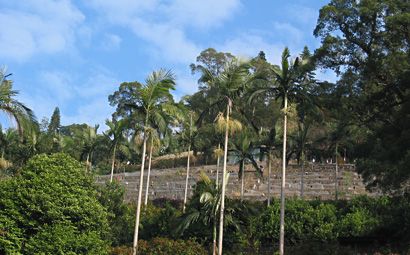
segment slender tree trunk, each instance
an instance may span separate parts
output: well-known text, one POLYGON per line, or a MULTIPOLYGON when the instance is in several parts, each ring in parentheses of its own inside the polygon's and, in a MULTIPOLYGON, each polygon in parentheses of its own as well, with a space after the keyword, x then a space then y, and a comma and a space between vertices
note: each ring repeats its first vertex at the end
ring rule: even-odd
POLYGON ((187 160, 187 167, 186 178, 185 187, 184 196, 183 209, 183 213, 185 213, 187 198, 188 189, 189 179, 190 161, 191 140, 191 138, 192 132, 191 134, 192 126, 192 112, 190 115, 190 122, 189 139, 188 153, 187 160))
POLYGON ((138 241, 139 225, 140 219, 141 203, 142 195, 143 183, 144 169, 146 152, 146 148, 147 138, 145 132, 147 131, 144 131, 143 147, 141 164, 140 177, 138 191, 137 209, 136 214, 136 220, 134 233, 133 246, 133 255, 137 255, 138 245, 138 241))
POLYGON ((185 184, 184 198, 183 207, 183 213, 185 213, 187 199, 187 195, 189 180, 190 161, 190 150, 191 146, 189 144, 188 148, 187 165, 186 179, 185 184))
POLYGON ((213 255, 216 255, 217 251, 216 238, 217 232, 216 225, 216 221, 214 218, 213 225, 213 255))
POLYGON ((244 193, 244 176, 245 178, 244 173, 245 173, 244 168, 245 167, 244 164, 244 159, 241 164, 242 165, 241 170, 241 201, 243 201, 244 193))
POLYGON ((301 175, 301 188, 300 195, 303 200, 304 194, 304 175, 305 173, 304 168, 304 164, 305 162, 304 153, 302 149, 302 160, 301 175))
POLYGON ((219 175, 220 159, 219 152, 220 148, 220 144, 218 144, 218 151, 217 162, 216 177, 216 187, 218 187, 219 181, 219 175))
POLYGON ((227 160, 228 144, 229 126, 230 104, 230 100, 227 105, 227 109, 226 126, 225 134, 224 155, 223 164, 222 183, 221 198, 220 213, 219 230, 218 251, 218 255, 222 255, 223 241, 223 237, 224 217, 225 195, 225 188, 226 176, 227 160))
POLYGON ((268 164, 268 200, 267 205, 270 206, 271 196, 271 160, 272 154, 271 156, 271 152, 269 149, 268 164))
POLYGON ((285 224, 284 220, 285 212, 285 187, 286 181, 285 183, 286 173, 286 146, 287 134, 286 136, 287 128, 287 94, 285 94, 284 103, 284 115, 283 136, 283 147, 282 168, 282 174, 281 191, 281 195, 280 216, 280 234, 279 251, 280 255, 284 255, 284 236, 285 224))
POLYGON ((338 151, 338 143, 336 143, 335 152, 335 199, 338 200, 338 163, 337 159, 338 151))
POLYGON ((148 202, 149 186, 150 179, 151 165, 152 160, 153 146, 153 137, 151 134, 151 140, 149 156, 148 167, 147 179, 146 183, 146 187, 145 198, 144 205, 146 206, 148 202))
POLYGON ((110 183, 112 183, 113 179, 114 170, 115 164, 115 160, 116 150, 117 144, 114 145, 114 146, 112 158, 111 174, 110 177, 110 183))

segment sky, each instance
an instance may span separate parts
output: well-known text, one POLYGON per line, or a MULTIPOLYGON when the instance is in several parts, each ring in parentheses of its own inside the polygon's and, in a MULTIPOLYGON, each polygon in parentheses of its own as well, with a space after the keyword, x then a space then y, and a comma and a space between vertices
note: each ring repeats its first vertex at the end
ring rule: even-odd
MULTIPOLYGON (((320 40, 312 36, 320 8, 328 2, 320 0, 209 0, 205 1, 185 0, 33 0, 16 1, 0 0, 0 66, 5 66, 14 83, 14 89, 19 91, 18 99, 34 111, 39 121, 45 117, 50 118, 55 106, 60 108, 62 125, 66 125, 74 123, 101 124, 103 129, 105 120, 110 118, 115 109, 109 106, 108 96, 118 89, 120 82, 137 81, 143 82, 150 72, 163 68, 172 70, 177 78, 177 87, 173 95, 177 98, 197 91, 197 78, 190 73, 189 64, 193 63, 202 50, 212 47, 219 51, 228 52, 240 57, 246 58, 255 57, 262 49, 271 63, 278 63, 284 47, 289 46, 292 55, 298 55, 306 44, 311 51, 320 46, 320 40)), ((329 72, 318 72, 318 79, 335 80, 334 74, 329 72)), ((0 121, 3 125, 11 124, 6 118, 1 117, 0 121)))

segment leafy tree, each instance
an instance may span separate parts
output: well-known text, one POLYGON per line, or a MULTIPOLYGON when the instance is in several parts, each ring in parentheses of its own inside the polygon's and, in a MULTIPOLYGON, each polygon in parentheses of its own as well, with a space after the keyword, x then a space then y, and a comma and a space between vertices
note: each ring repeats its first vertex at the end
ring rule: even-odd
POLYGON ((57 154, 49 155, 42 154, 34 157, 20 170, 20 175, 0 181, 0 208, 1 212, 0 217, 0 253, 7 254, 107 254, 107 243, 104 239, 108 231, 107 216, 106 210, 98 201, 92 178, 84 172, 83 167, 79 162, 64 154, 57 154))
POLYGON ((332 69, 341 76, 337 83, 338 89, 344 92, 345 107, 349 113, 343 117, 348 119, 347 125, 357 125, 367 129, 364 141, 356 149, 357 157, 360 157, 358 168, 371 186, 392 192, 404 190, 406 181, 410 178, 407 163, 409 159, 409 141, 410 126, 407 118, 402 117, 409 114, 409 59, 409 40, 408 28, 410 24, 408 17, 410 6, 409 1, 393 1, 389 0, 375 1, 334 0, 322 7, 314 35, 322 39, 322 46, 314 52, 318 64, 323 67, 332 69))
POLYGON ((59 134, 60 129, 61 125, 60 120, 60 111, 58 107, 56 107, 51 117, 50 122, 48 126, 48 133, 57 134, 59 134))
MULTIPOLYGON (((212 48, 208 48, 208 49, 202 51, 198 57, 196 59, 197 64, 191 64, 190 67, 192 72, 194 73, 198 71, 199 71, 200 73, 203 68, 207 69, 215 76, 219 75, 224 69, 225 65, 230 62, 235 58, 232 54, 229 53, 219 52, 212 48)), ((199 81, 200 83, 205 82, 206 84, 206 81, 201 79, 199 81)))

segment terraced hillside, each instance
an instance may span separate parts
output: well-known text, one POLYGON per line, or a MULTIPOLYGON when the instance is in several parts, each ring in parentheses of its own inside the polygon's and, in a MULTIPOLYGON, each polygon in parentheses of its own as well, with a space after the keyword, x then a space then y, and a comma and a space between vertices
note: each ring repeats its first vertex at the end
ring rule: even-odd
MULTIPOLYGON (((304 185, 304 197, 310 199, 316 198, 325 199, 335 199, 335 164, 309 164, 304 167, 303 179, 304 185)), ((183 199, 185 180, 185 168, 173 168, 171 169, 151 170, 149 199, 163 198, 176 199, 183 199)), ((348 199, 355 195, 362 194, 366 194, 365 186, 360 176, 356 173, 354 165, 348 164, 338 166, 338 197, 344 199, 348 199)), ((257 176, 255 172, 250 170, 245 172, 245 184, 244 199, 265 200, 268 195, 268 184, 267 171, 265 167, 265 172, 263 177, 257 176)), ((289 165, 287 170, 286 181, 286 196, 300 196, 301 192, 301 167, 297 165, 289 165)), ((139 172, 129 173, 116 174, 115 178, 121 182, 126 188, 126 201, 136 201, 139 181, 139 172)), ((230 175, 227 191, 228 196, 233 197, 240 197, 240 192, 241 182, 237 176, 238 167, 230 164, 228 168, 230 175)), ((190 173, 189 193, 199 177, 199 173, 203 171, 209 176, 214 179, 216 178, 216 165, 206 165, 208 166, 191 167, 190 173)), ((272 197, 279 197, 281 179, 280 168, 277 166, 272 169, 271 177, 270 192, 272 197)), ((96 182, 102 184, 109 180, 109 176, 98 176, 96 182)), ((246 166, 246 169, 251 169, 251 166, 246 166)), ((221 174, 218 179, 221 180, 221 174)))

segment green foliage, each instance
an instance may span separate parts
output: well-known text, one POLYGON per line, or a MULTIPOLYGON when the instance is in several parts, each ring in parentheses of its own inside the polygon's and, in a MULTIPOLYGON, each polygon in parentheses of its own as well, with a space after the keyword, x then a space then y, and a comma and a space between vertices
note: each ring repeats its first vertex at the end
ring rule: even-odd
POLYGON ((171 254, 180 255, 206 255, 207 253, 205 249, 199 244, 194 241, 190 240, 175 240, 164 238, 155 238, 149 241, 141 241, 139 248, 139 254, 144 255, 149 255, 153 254, 160 255, 167 255, 171 254))
POLYGON ((112 183, 107 182, 104 186, 99 188, 99 195, 98 199, 101 204, 107 209, 107 216, 110 230, 107 234, 106 238, 111 242, 112 246, 128 245, 132 243, 132 234, 134 230, 135 220, 135 208, 132 206, 124 203, 124 198, 125 188, 118 183, 115 179, 112 183))
POLYGON ((34 157, 22 168, 18 176, 0 181, 0 208, 1 212, 0 217, 0 243, 5 244, 0 247, 0 253, 11 254, 39 254, 56 254, 60 253, 75 254, 105 254, 108 243, 104 239, 108 230, 107 213, 105 209, 98 201, 92 178, 84 172, 84 167, 79 162, 64 154, 54 154, 49 156, 42 154, 34 157))
MULTIPOLYGON (((320 203, 315 206, 306 201, 297 199, 290 199, 286 205, 286 219, 287 219, 285 228, 287 240, 291 243, 295 243, 307 240, 316 240, 329 241, 337 238, 336 225, 337 220, 336 215, 336 207, 330 204, 326 204, 320 203)), ((253 230, 257 238, 263 243, 279 240, 280 208, 280 201, 274 200, 271 206, 260 216, 253 221, 253 230)))
MULTIPOLYGON (((307 201, 296 199, 289 199, 286 205, 285 216, 287 220, 285 227, 285 237, 288 243, 298 246, 301 243, 316 242, 333 242, 339 240, 345 240, 351 242, 358 240, 381 240, 396 243, 400 241, 407 245, 410 231, 409 222, 406 217, 408 215, 398 216, 408 212, 409 204, 409 194, 403 196, 390 198, 386 197, 373 198, 366 196, 362 196, 356 197, 349 201, 332 202, 328 201, 307 201)), ((254 243, 259 244, 265 244, 275 242, 279 239, 279 217, 280 205, 279 201, 274 200, 271 206, 264 211, 260 216, 253 218, 250 231, 254 243)))

